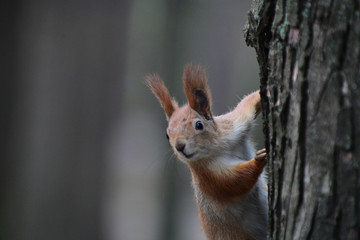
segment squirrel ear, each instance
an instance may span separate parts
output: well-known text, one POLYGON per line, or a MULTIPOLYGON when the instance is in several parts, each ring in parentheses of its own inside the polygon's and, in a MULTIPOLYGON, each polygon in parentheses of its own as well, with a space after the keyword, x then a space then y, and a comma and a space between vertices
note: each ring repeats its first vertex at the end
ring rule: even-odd
POLYGON ((146 78, 147 83, 149 87, 154 94, 158 99, 164 110, 167 117, 168 120, 178 106, 175 100, 171 98, 171 97, 164 83, 160 78, 158 75, 154 74, 152 75, 148 75, 146 78))
POLYGON ((208 87, 206 75, 201 66, 194 66, 188 63, 184 69, 183 79, 184 89, 188 100, 189 106, 203 116, 208 120, 212 119, 211 104, 211 95, 209 87, 208 87))

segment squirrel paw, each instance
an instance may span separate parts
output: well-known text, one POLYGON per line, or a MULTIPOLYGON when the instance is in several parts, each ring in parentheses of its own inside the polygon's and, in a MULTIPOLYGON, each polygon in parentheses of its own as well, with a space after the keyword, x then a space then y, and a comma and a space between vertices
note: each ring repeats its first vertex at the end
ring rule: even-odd
POLYGON ((256 152, 255 159, 256 160, 260 162, 265 162, 266 158, 266 149, 264 148, 256 152))

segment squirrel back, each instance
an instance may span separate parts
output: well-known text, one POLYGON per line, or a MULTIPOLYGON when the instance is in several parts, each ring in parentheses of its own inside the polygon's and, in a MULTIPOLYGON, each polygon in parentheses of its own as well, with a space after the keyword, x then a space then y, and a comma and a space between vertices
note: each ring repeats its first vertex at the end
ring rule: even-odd
POLYGON ((211 109, 212 100, 210 91, 205 73, 200 66, 186 65, 184 70, 183 81, 184 89, 189 103, 179 108, 177 103, 170 95, 162 80, 156 75, 147 76, 148 85, 163 107, 168 121, 167 136, 176 156, 189 167, 192 177, 192 181, 202 226, 208 239, 218 240, 223 239, 266 239, 267 213, 268 208, 267 201, 267 187, 262 171, 265 165, 265 158, 266 154, 264 149, 255 153, 250 134, 254 120, 260 109, 260 95, 258 91, 251 94, 242 99, 238 105, 229 113, 219 116, 213 116, 211 109))

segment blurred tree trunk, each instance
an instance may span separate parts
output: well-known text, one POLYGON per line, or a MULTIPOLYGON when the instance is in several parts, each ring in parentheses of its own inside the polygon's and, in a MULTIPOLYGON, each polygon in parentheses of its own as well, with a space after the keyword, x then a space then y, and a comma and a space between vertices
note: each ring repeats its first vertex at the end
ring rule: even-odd
POLYGON ((247 43, 256 49, 260 66, 261 90, 265 131, 269 166, 269 235, 270 239, 360 239, 360 128, 358 124, 360 119, 360 1, 346 0, 319 1, 299 0, 280 1, 272 0, 255 0, 253 7, 249 14, 249 24, 245 30, 247 43))
POLYGON ((0 239, 23 240, 74 239, 103 239, 101 228, 101 200, 103 188, 104 142, 108 126, 118 113, 119 103, 117 94, 120 90, 121 69, 125 48, 125 30, 128 5, 126 1, 102 1, 100 5, 97 1, 53 1, 37 0, 35 1, 13 1, 3 5, 1 17, 5 32, 2 44, 2 59, 1 104, 1 165, 0 169, 1 189, 0 239))

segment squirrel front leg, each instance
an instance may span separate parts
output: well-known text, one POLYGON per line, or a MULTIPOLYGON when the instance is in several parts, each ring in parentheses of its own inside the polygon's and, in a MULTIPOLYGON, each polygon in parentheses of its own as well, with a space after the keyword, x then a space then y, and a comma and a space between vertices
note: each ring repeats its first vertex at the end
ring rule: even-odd
POLYGON ((235 197, 239 198, 248 193, 253 187, 256 183, 265 165, 266 150, 265 148, 260 150, 259 150, 256 154, 254 158, 249 161, 236 165, 235 170, 237 177, 238 183, 237 187, 235 187, 234 191, 235 197), (237 191, 235 190, 238 189, 237 191))
POLYGON ((257 181, 265 165, 266 150, 262 149, 256 153, 256 156, 252 159, 246 162, 235 165, 229 169, 228 173, 224 175, 224 173, 216 173, 212 171, 207 171, 203 168, 193 164, 190 168, 194 176, 197 180, 198 185, 202 192, 211 197, 215 200, 225 203, 233 201, 239 199, 245 195, 253 188, 257 181))
POLYGON ((259 91, 257 91, 251 94, 250 94, 243 98, 233 110, 223 115, 215 117, 215 119, 222 135, 221 139, 225 145, 229 143, 229 139, 236 139, 244 134, 244 132, 250 129, 255 118, 260 111, 261 105, 261 100, 259 91))
POLYGON ((251 121, 256 117, 260 110, 261 106, 261 100, 259 91, 256 91, 244 97, 241 101, 232 112, 233 115, 236 116, 236 120, 247 121, 251 121))

